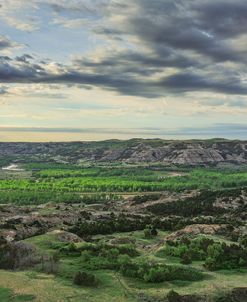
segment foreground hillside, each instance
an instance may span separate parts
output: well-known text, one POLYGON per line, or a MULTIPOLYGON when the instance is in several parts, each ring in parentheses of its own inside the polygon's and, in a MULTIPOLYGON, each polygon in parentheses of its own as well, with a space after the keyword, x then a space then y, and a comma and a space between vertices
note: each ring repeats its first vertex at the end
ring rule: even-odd
POLYGON ((107 162, 144 163, 153 163, 176 164, 189 165, 208 164, 231 163, 240 164, 247 163, 247 141, 231 141, 220 139, 215 139, 202 141, 198 140, 186 141, 168 141, 157 139, 151 140, 133 139, 126 141, 113 140, 98 142, 82 142, 60 143, 0 143, 0 160, 10 161, 14 159, 24 160, 28 158, 43 160, 52 160, 60 162, 81 163, 86 161, 107 162))
MULTIPOLYGON (((66 158, 73 158, 75 153, 68 154, 68 149, 59 149, 60 144, 22 144, 18 144, 18 152, 11 149, 2 159, 0 173, 0 301, 6 302, 17 301, 42 301, 135 302, 246 302, 247 290, 247 171, 245 165, 217 165, 206 167, 169 166, 157 163, 147 165, 104 162, 65 161, 65 155, 56 155, 66 151, 66 158), (25 157, 20 154, 29 150, 30 155, 25 157), (32 146, 36 148, 35 155, 32 146), (45 151, 41 148, 49 148, 45 151)), ((70 143, 69 147, 78 150, 78 143, 70 143)), ((129 144, 129 142, 117 142, 116 144, 129 144)))

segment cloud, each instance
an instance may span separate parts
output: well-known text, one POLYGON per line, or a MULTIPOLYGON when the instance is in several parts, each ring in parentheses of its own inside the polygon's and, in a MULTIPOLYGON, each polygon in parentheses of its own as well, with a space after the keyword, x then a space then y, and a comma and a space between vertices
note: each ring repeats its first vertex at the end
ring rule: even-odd
POLYGON ((20 62, 29 63, 30 58, 31 60, 34 59, 31 55, 27 54, 22 54, 24 55, 18 56, 16 57, 16 61, 20 62))
POLYGON ((75 85, 79 84, 95 86, 110 90, 116 91, 121 94, 126 95, 140 96, 148 98, 154 98, 163 96, 169 93, 184 93, 190 91, 210 91, 228 94, 247 95, 247 88, 238 77, 230 74, 220 78, 214 75, 201 75, 200 73, 190 72, 176 73, 169 76, 153 78, 146 78, 148 72, 153 74, 154 70, 144 69, 142 71, 140 67, 133 65, 132 68, 127 70, 130 66, 122 66, 118 64, 115 70, 113 66, 113 68, 102 70, 102 66, 96 68, 90 64, 94 71, 85 71, 77 66, 64 66, 60 64, 53 64, 49 65, 43 64, 38 64, 17 58, 15 61, 4 60, 0 61, 0 81, 3 83, 24 83, 28 84, 32 83, 55 84, 75 85))
MULTIPOLYGON (((6 36, 0 35, 0 51, 2 50, 14 48, 18 46, 18 44, 12 41, 8 38, 6 36)), ((7 59, 7 57, 4 58, 7 59)))
POLYGON ((81 27, 87 25, 87 22, 83 19, 80 18, 71 20, 70 19, 62 18, 57 18, 53 20, 53 24, 55 25, 59 25, 64 27, 65 28, 72 29, 81 27))
POLYGON ((199 0, 191 5, 192 9, 197 13, 198 19, 197 23, 203 28, 209 32, 224 38, 235 37, 238 35, 244 34, 246 33, 247 19, 246 21, 247 7, 247 2, 240 0, 231 1, 231 0, 205 1, 199 0))
POLYGON ((208 90, 227 94, 243 95, 247 95, 247 86, 243 85, 240 80, 236 77, 237 78, 227 78, 219 80, 215 79, 212 77, 203 77, 202 75, 188 72, 189 73, 179 73, 168 77, 161 81, 159 84, 164 87, 171 91, 174 90, 174 92, 198 91, 208 90))
POLYGON ((5 95, 9 93, 8 91, 8 87, 4 86, 0 86, 0 96, 3 95, 5 95))
POLYGON ((2 0, 1 2, 0 13, 0 17, 2 21, 3 21, 9 26, 19 30, 24 31, 31 32, 38 29, 39 27, 39 23, 37 15, 36 17, 36 12, 38 9, 38 7, 35 0, 25 0, 21 1, 17 0, 2 0))
MULTIPOLYGON (((246 25, 247 4, 240 0, 232 1, 228 0, 224 1, 202 0, 195 1, 169 0, 127 0, 123 3, 119 0, 98 0, 93 2, 88 0, 76 0, 68 1, 62 0, 38 1, 34 0, 24 1, 22 7, 17 0, 5 1, 0 10, 0 14, 6 21, 20 10, 19 18, 34 12, 34 19, 25 18, 31 26, 36 24, 38 12, 43 13, 38 16, 38 22, 47 22, 47 18, 55 26, 63 26, 71 30, 83 25, 91 36, 95 39, 103 40, 107 47, 103 47, 87 55, 78 55, 68 63, 39 61, 28 54, 19 55, 14 58, 0 57, 0 82, 5 83, 35 83, 77 85, 87 85, 113 91, 123 95, 139 96, 147 98, 157 98, 171 94, 184 94, 190 92, 214 92, 229 95, 247 95, 246 79, 246 57, 242 47, 246 25)), ((0 49, 10 47, 11 41, 5 39, 0 45, 0 49)))
POLYGON ((30 97, 50 99, 60 99, 58 100, 67 99, 68 97, 68 95, 61 93, 56 93, 40 92, 31 92, 29 93, 28 93, 24 96, 30 97))

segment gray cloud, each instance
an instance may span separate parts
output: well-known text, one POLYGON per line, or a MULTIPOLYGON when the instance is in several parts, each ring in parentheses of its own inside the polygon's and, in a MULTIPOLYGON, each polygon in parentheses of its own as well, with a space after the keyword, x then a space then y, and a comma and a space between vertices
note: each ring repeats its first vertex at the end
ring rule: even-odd
POLYGON ((130 31, 134 33, 148 45, 151 45, 155 51, 161 55, 163 54, 163 48, 169 47, 180 50, 190 50, 206 56, 218 62, 225 61, 240 61, 241 59, 240 55, 224 42, 204 32, 203 29, 195 27, 186 20, 176 20, 176 18, 166 18, 164 23, 157 22, 143 17, 130 19, 129 25, 130 31))
POLYGON ((11 61, 12 59, 8 56, 0 56, 0 61, 11 61))
POLYGON ((13 42, 9 39, 6 37, 2 35, 0 35, 0 50, 11 48, 16 47, 17 45, 17 44, 13 42))
POLYGON ((24 55, 18 56, 16 57, 16 61, 27 63, 28 63, 30 59, 34 59, 33 58, 31 55, 27 54, 22 54, 24 55))
POLYGON ((229 78, 221 80, 214 79, 213 77, 203 77, 202 75, 188 72, 186 73, 181 73, 174 75, 168 77, 161 81, 159 84, 174 92, 199 91, 211 91, 223 93, 228 94, 232 94, 247 95, 247 86, 243 85, 238 78, 229 78))
MULTIPOLYGON (((141 96, 149 98, 154 98, 171 93, 179 93, 191 91, 211 91, 228 94, 247 95, 247 87, 241 83, 240 79, 236 75, 229 73, 226 78, 217 78, 217 75, 204 75, 190 71, 178 73, 167 77, 161 77, 153 80, 146 77, 149 70, 142 66, 143 70, 139 67, 134 65, 127 72, 126 68, 130 68, 130 65, 120 65, 115 63, 117 69, 111 68, 108 71, 107 68, 99 69, 97 65, 93 72, 83 72, 74 66, 66 67, 60 64, 57 67, 56 73, 47 70, 45 65, 32 63, 25 61, 6 61, 2 60, 0 63, 0 81, 3 83, 35 83, 58 84, 65 84, 74 85, 79 84, 102 87, 103 88, 113 90, 125 95, 141 96), (143 77, 137 77, 140 73, 143 77)), ((92 62, 88 65, 95 67, 92 62)), ((151 68, 150 73, 154 72, 151 68)))
POLYGON ((247 2, 240 0, 231 1, 233 0, 204 1, 200 0, 192 4, 191 7, 196 13, 198 17, 196 21, 199 26, 212 33, 225 38, 231 37, 235 37, 244 33, 245 35, 246 31, 247 21, 246 17, 247 11, 247 2))
MULTIPOLYGON (((0 57, 0 83, 37 83, 77 85, 84 85, 95 86, 115 91, 124 95, 132 95, 153 98, 175 93, 185 93, 191 91, 204 91, 235 95, 247 95, 247 85, 242 79, 246 74, 246 57, 236 41, 233 47, 233 42, 246 32, 246 25, 247 4, 239 0, 200 0, 196 1, 192 0, 185 1, 179 0, 126 0, 124 4, 117 0, 98 0, 93 3, 87 0, 63 1, 44 2, 56 15, 69 20, 76 18, 87 19, 91 20, 93 25, 87 30, 92 30, 94 34, 99 35, 107 41, 113 39, 121 46, 121 50, 111 51, 105 51, 101 58, 94 60, 94 55, 75 59, 65 66, 61 64, 53 62, 57 72, 52 72, 42 60, 37 61, 30 55, 24 54, 15 58, 0 57), (101 21, 94 26, 95 18, 101 21)), ((1 35, 0 40, 0 49, 11 47, 11 41, 1 35)), ((37 2, 41 7, 43 2, 37 2)), ((239 102, 236 106, 242 106, 239 102)))

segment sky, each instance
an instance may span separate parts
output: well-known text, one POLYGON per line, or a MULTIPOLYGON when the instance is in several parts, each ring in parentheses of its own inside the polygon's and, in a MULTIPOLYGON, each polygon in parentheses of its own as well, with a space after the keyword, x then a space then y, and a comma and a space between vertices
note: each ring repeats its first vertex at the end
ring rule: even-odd
POLYGON ((0 141, 60 141, 117 139, 127 139, 132 137, 179 139, 222 137, 232 139, 247 139, 247 1, 240 0, 71 0, 0 0, 0 141))

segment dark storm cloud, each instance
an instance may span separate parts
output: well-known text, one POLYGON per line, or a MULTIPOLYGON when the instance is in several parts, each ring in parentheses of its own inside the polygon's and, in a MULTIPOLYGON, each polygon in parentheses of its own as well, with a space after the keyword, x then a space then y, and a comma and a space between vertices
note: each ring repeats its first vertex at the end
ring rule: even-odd
POLYGON ((179 50, 190 50, 208 57, 216 61, 240 61, 242 57, 224 42, 206 33, 199 28, 193 28, 191 24, 187 24, 186 20, 177 22, 170 19, 168 23, 166 20, 166 24, 157 24, 153 21, 146 18, 136 18, 131 20, 129 26, 131 31, 136 33, 140 39, 153 48, 160 56, 164 55, 163 50, 164 48, 169 47, 179 50))
POLYGON ((124 72, 130 69, 136 74, 140 73, 143 74, 151 68, 154 73, 160 71, 164 70, 164 68, 169 67, 185 68, 190 67, 201 67, 202 63, 196 61, 195 59, 187 57, 184 55, 176 52, 170 48, 165 48, 167 49, 163 49, 164 56, 160 56, 156 54, 147 54, 143 52, 139 51, 129 51, 117 52, 104 57, 96 62, 85 58, 78 59, 74 60, 74 63, 82 67, 92 67, 95 71, 109 68, 124 72))
POLYGON ((120 74, 111 70, 106 73, 99 74, 101 73, 84 72, 73 69, 73 66, 69 68, 61 68, 60 72, 53 73, 45 69, 45 66, 23 62, 19 65, 11 63, 7 62, 0 62, 0 81, 4 83, 30 83, 63 84, 69 84, 73 85, 77 84, 81 84, 100 87, 118 92, 125 95, 140 96, 149 98, 153 98, 170 93, 175 93, 191 91, 211 91, 229 94, 236 94, 243 95, 247 94, 247 87, 241 83, 239 79, 236 77, 228 75, 228 79, 218 79, 211 76, 203 76, 199 74, 187 72, 177 74, 152 80, 145 77, 139 78, 132 74, 120 74))
POLYGON ((68 69, 57 74, 50 73, 42 67, 44 66, 27 63, 29 64, 22 63, 21 65, 11 64, 7 62, 0 62, 0 82, 5 83, 45 83, 49 84, 53 83, 64 84, 84 84, 103 87, 103 88, 116 90, 122 93, 130 95, 135 95, 139 94, 144 96, 151 97, 157 96, 157 93, 154 92, 148 87, 145 89, 140 81, 136 80, 132 80, 127 77, 115 76, 113 75, 84 73, 76 71, 72 69, 68 69))
POLYGON ((222 37, 234 37, 241 34, 246 33, 247 19, 246 17, 247 13, 247 2, 240 0, 231 1, 227 0, 221 0, 217 1, 197 1, 192 4, 192 10, 196 11, 198 19, 196 21, 197 24, 206 30, 210 32, 221 36, 222 37))
MULTIPOLYGON (((95 72, 110 68, 115 72, 128 72, 128 65, 132 65, 132 71, 136 70, 136 74, 148 75, 153 73, 165 71, 168 67, 174 67, 183 70, 181 74, 176 74, 164 80, 160 79, 160 83, 165 89, 157 92, 157 94, 166 92, 207 91, 219 92, 227 94, 246 94, 246 84, 241 82, 240 73, 246 74, 246 56, 244 51, 238 48, 237 42, 232 43, 232 39, 236 39, 246 31, 246 22, 247 5, 241 1, 186 1, 136 0, 131 2, 136 4, 138 9, 136 14, 126 14, 126 18, 122 21, 121 26, 96 28, 96 32, 109 37, 124 37, 133 36, 138 39, 138 46, 143 45, 151 51, 147 53, 143 52, 141 46, 136 53, 129 50, 125 54, 114 53, 105 57, 99 62, 85 60, 80 65, 92 67, 95 72), (221 69, 222 75, 215 80, 212 74, 218 74, 221 67, 213 64, 223 64, 229 62, 241 66, 221 69), (209 71, 208 79, 204 70, 209 71), (191 69, 197 70, 193 75, 191 69), (145 73, 143 69, 150 71, 145 73)), ((151 81, 145 85, 153 86, 151 81)))
POLYGON ((221 93, 230 94, 243 95, 247 94, 247 85, 242 85, 238 78, 226 79, 220 81, 216 79, 208 77, 204 77, 198 74, 188 73, 181 73, 174 75, 170 76, 160 81, 160 85, 172 91, 176 92, 181 91, 181 92, 194 91, 208 91, 208 90, 221 93))
MULTIPOLYGON (((67 11, 69 16, 74 15, 84 18, 85 14, 102 21, 90 27, 94 34, 98 35, 106 41, 114 39, 121 45, 121 50, 106 50, 96 61, 94 55, 75 59, 67 66, 53 62, 56 67, 56 71, 52 71, 43 60, 37 63, 35 59, 29 55, 25 54, 14 59, 0 58, 0 82, 7 83, 52 83, 72 85, 87 85, 112 90, 124 95, 132 95, 152 98, 174 93, 183 93, 191 91, 206 91, 226 94, 247 95, 247 85, 242 79, 246 77, 246 57, 244 51, 238 45, 238 38, 245 34, 247 22, 247 5, 244 1, 186 0, 126 0, 122 5, 121 1, 105 0, 98 0, 93 5, 90 1, 80 0, 66 3, 57 1, 47 4, 56 14, 64 16, 67 11)), ((0 38, 0 49, 8 47, 9 40, 0 38)))

